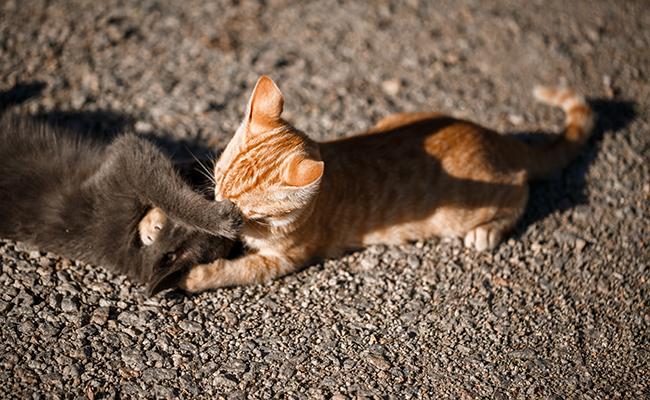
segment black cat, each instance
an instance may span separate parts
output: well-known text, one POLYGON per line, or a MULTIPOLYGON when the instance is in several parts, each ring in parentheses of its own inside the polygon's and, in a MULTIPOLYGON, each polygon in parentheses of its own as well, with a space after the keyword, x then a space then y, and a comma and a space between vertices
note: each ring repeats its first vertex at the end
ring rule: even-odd
POLYGON ((174 284, 174 280, 189 266, 226 256, 241 225, 241 215, 232 203, 210 201, 192 190, 180 177, 170 160, 149 141, 133 134, 119 136, 109 144, 25 117, 4 115, 0 119, 0 238, 23 241, 67 257, 106 267, 147 284, 151 294, 174 284), (153 209, 165 218, 148 227, 150 234, 139 231, 153 209))

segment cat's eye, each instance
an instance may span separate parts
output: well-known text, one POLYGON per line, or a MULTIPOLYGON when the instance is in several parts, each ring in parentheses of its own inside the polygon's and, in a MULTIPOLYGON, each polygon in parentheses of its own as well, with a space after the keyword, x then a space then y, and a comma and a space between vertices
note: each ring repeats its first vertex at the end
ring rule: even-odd
POLYGON ((165 257, 165 262, 168 263, 172 263, 176 260, 177 256, 175 253, 171 252, 170 253, 166 253, 164 257, 165 257))

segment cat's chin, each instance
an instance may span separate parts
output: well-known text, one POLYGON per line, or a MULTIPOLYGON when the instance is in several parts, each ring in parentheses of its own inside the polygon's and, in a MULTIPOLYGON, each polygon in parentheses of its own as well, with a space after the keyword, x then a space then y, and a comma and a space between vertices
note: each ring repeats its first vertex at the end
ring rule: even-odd
POLYGON ((269 226, 274 229, 283 228, 288 226, 294 223, 298 218, 303 210, 299 209, 296 209, 292 211, 279 217, 274 217, 269 219, 269 226))

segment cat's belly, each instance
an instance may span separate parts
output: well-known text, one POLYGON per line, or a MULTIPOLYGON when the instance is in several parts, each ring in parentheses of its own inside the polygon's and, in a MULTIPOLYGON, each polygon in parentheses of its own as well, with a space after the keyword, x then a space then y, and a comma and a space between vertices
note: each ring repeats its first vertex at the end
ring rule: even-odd
POLYGON ((362 242, 364 246, 376 244, 399 244, 418 240, 427 239, 435 236, 442 237, 463 237, 468 231, 490 219, 497 213, 498 209, 495 207, 485 207, 476 209, 440 209, 428 217, 422 220, 396 224, 378 229, 372 230, 363 235, 362 242))

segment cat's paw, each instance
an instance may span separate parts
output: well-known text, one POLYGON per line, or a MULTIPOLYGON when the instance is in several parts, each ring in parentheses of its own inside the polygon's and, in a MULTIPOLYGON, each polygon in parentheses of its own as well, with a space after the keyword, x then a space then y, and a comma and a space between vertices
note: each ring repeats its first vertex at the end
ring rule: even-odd
POLYGON ((185 276, 181 279, 179 283, 179 287, 183 290, 194 293, 201 291, 201 284, 205 279, 206 275, 205 266, 203 265, 196 265, 191 268, 185 276))
POLYGON ((140 222, 138 226, 141 241, 145 246, 149 246, 156 241, 166 222, 167 217, 160 208, 155 207, 150 210, 147 213, 140 222))
POLYGON ((217 260, 210 264, 196 265, 190 268, 186 275, 180 280, 179 285, 180 289, 193 293, 203 291, 213 286, 210 283, 214 271, 221 268, 221 260, 217 260))
POLYGON ((474 248, 479 251, 482 251, 495 248, 501 239, 501 234, 500 230, 493 228, 488 225, 483 225, 470 230, 466 235, 464 239, 464 243, 466 247, 474 248))
POLYGON ((240 209, 232 202, 228 200, 223 200, 217 203, 220 210, 219 215, 221 219, 219 226, 218 232, 220 235, 233 240, 237 238, 243 226, 243 218, 240 209))

